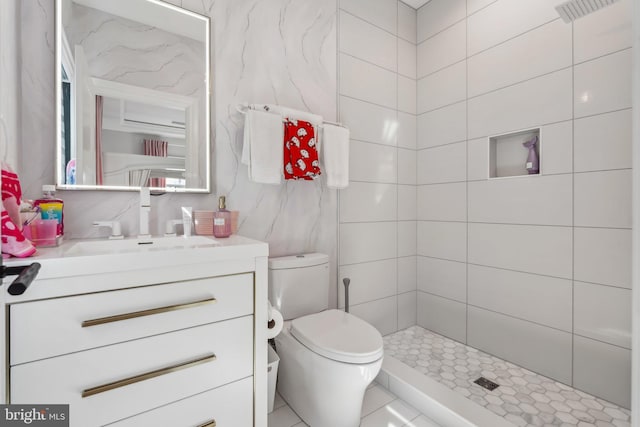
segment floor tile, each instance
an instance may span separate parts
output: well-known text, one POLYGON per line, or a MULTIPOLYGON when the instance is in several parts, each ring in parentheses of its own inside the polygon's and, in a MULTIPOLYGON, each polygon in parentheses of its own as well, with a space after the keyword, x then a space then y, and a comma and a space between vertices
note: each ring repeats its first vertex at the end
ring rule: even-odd
POLYGON ((286 402, 282 399, 281 395, 277 392, 275 393, 274 404, 274 410, 286 405, 286 402))
POLYGON ((420 415, 405 426, 406 427, 440 427, 439 425, 432 420, 423 415, 420 415))
POLYGON ((380 385, 374 385, 365 392, 362 408, 361 416, 363 417, 381 408, 385 405, 393 401, 396 397, 380 385))
POLYGON ((413 326, 409 328, 384 337, 385 355, 392 356, 421 373, 443 384, 467 398, 519 426, 560 425, 564 423, 571 425, 596 425, 600 427, 630 425, 630 411, 571 387, 538 374, 417 326, 413 326), (481 376, 496 383, 500 386, 491 392, 474 383, 481 376))
POLYGON ((301 422, 300 418, 298 417, 288 405, 285 405, 275 410, 270 414, 268 416, 268 427, 291 427, 301 422))
POLYGON ((407 404, 400 400, 396 399, 380 408, 374 412, 362 418, 361 427, 402 427, 410 423, 412 419, 418 416, 419 412, 407 404))

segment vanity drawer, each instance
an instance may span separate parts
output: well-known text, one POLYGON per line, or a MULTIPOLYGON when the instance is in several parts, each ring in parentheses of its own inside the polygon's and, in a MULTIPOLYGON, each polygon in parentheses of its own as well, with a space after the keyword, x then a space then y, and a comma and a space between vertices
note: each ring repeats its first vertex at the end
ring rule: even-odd
POLYGON ((57 357, 12 367, 10 371, 11 403, 23 403, 44 402, 50 404, 70 404, 71 427, 99 426, 137 414, 253 375, 253 315, 137 340, 57 357))
POLYGON ((50 357, 93 348, 246 315, 253 313, 253 273, 235 275, 157 285, 16 304, 10 305, 10 338, 11 352, 10 365, 14 365, 50 357))
POLYGON ((250 377, 218 388, 124 420, 109 425, 109 427, 173 426, 171 427, 189 427, 212 426, 215 420, 215 427, 248 427, 253 426, 253 377, 250 377))

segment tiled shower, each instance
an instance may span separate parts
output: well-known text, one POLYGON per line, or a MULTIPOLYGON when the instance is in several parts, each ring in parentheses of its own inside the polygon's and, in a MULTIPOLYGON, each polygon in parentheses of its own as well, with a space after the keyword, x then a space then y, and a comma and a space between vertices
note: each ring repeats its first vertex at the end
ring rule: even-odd
POLYGON ((351 277, 352 312, 367 319, 385 334, 410 326, 414 315, 421 326, 627 408, 630 403, 631 325, 631 1, 625 0, 568 25, 561 20, 551 0, 494 1, 432 0, 415 12, 399 1, 339 1, 339 118, 352 129, 352 186, 340 194, 339 279, 351 277), (490 178, 490 138, 525 130, 540 132, 540 175, 490 178))

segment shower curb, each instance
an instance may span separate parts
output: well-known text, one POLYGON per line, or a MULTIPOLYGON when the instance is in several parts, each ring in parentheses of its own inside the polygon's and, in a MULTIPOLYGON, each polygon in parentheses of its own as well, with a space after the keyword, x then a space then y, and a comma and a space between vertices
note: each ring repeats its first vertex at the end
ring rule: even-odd
POLYGON ((442 426, 453 427, 515 427, 512 423, 475 403, 456 392, 428 377, 419 373, 394 357, 385 355, 381 371, 376 378, 376 382, 442 426))

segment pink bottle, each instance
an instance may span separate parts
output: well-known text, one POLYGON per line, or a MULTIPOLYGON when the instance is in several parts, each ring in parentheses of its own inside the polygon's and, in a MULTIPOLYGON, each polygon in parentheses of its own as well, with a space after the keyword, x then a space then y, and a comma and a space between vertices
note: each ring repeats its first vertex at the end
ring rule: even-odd
POLYGON ((226 208, 226 201, 225 196, 219 196, 219 210, 213 213, 213 232, 214 236, 220 238, 224 238, 228 237, 232 234, 231 221, 231 214, 226 208))

